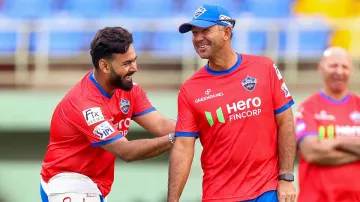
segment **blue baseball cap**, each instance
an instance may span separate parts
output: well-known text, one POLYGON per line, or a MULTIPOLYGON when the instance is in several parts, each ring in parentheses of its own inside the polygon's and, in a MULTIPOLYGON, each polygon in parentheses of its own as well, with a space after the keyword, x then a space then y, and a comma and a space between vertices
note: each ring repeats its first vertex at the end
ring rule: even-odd
POLYGON ((225 26, 230 26, 233 28, 235 25, 235 21, 236 20, 231 17, 229 12, 224 8, 216 4, 204 4, 195 11, 193 18, 190 22, 180 25, 179 30, 180 33, 185 33, 191 30, 193 26, 197 27, 204 28, 210 27, 217 24, 225 26))

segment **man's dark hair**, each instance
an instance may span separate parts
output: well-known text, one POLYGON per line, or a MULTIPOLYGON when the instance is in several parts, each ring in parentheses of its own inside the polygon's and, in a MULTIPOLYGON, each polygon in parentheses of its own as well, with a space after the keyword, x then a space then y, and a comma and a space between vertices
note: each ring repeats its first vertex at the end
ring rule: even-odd
POLYGON ((131 33, 127 30, 121 27, 106 27, 99 30, 94 38, 91 43, 91 47, 90 54, 92 58, 92 63, 97 70, 99 67, 99 59, 111 59, 113 54, 123 54, 127 52, 130 46, 133 42, 133 37, 131 33))

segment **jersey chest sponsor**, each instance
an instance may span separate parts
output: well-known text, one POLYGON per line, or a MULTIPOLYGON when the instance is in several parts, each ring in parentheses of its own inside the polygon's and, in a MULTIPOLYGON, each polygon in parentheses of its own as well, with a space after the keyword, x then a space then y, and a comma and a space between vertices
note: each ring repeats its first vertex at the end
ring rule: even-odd
POLYGON ((111 120, 114 125, 120 133, 122 135, 126 137, 128 133, 129 128, 131 123, 131 118, 128 117, 128 118, 123 117, 122 119, 121 117, 119 121, 114 121, 113 117, 111 120))
POLYGON ((318 127, 319 137, 319 138, 323 139, 324 138, 333 138, 337 136, 359 136, 360 138, 360 126, 352 125, 331 125, 333 124, 326 126, 321 125, 318 127))
POLYGON ((255 97, 251 97, 246 99, 242 99, 234 102, 230 102, 222 105, 217 108, 214 110, 205 110, 204 114, 205 114, 206 119, 210 125, 211 126, 213 126, 215 122, 221 123, 225 123, 228 121, 234 121, 249 118, 254 118, 254 116, 258 116, 261 114, 262 110, 261 108, 263 104, 261 98, 256 96, 255 97))

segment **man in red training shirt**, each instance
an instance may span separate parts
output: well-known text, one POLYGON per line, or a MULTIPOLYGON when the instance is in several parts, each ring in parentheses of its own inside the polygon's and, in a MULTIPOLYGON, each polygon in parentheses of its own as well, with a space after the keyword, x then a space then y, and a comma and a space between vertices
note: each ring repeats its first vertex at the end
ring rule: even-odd
POLYGON ((325 51, 318 67, 324 81, 324 87, 321 91, 314 94, 301 103, 297 111, 296 120, 296 127, 297 141, 300 159, 299 166, 299 193, 298 202, 360 202, 360 127, 360 98, 349 92, 348 86, 351 73, 353 68, 349 54, 344 49, 337 47, 331 47, 325 51))
POLYGON ((109 194, 114 178, 114 167, 116 157, 128 162, 155 157, 170 149, 174 140, 172 134, 175 128, 175 121, 166 118, 156 111, 139 85, 133 83, 131 76, 137 71, 136 59, 137 57, 133 45, 133 36, 126 29, 119 27, 107 27, 98 31, 91 44, 91 57, 95 69, 86 74, 65 96, 60 102, 56 108, 53 115, 50 128, 50 142, 42 165, 41 196, 43 202, 101 202, 109 194), (143 139, 131 141, 126 140, 131 120, 135 121, 141 126, 158 137, 153 139, 143 139))
POLYGON ((193 37, 193 44, 196 51, 202 59, 208 59, 208 64, 201 68, 181 86, 178 97, 178 118, 175 133, 177 139, 171 154, 169 173, 168 202, 178 202, 188 177, 194 154, 195 139, 199 138, 203 147, 201 162, 203 173, 203 192, 202 201, 207 202, 261 201, 274 202, 294 201, 296 196, 293 182, 293 171, 296 147, 294 124, 291 108, 294 102, 276 65, 270 58, 236 53, 231 46, 232 33, 235 22, 227 10, 218 5, 208 4, 202 6, 195 12, 193 20, 180 26, 179 30, 182 34, 191 30, 193 37))

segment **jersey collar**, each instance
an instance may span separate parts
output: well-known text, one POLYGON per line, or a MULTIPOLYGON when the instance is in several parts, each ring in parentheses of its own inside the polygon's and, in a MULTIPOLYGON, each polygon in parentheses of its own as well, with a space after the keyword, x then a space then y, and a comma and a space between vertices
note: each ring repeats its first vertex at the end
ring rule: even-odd
POLYGON ((229 74, 235 71, 240 65, 242 61, 242 56, 241 54, 237 54, 238 58, 237 62, 229 69, 228 70, 218 71, 212 70, 209 66, 209 62, 207 63, 205 67, 207 72, 210 74, 218 76, 223 75, 229 74))
POLYGON ((328 96, 322 91, 319 92, 319 93, 322 98, 331 103, 336 104, 342 104, 346 103, 349 99, 350 98, 350 94, 348 92, 346 95, 343 99, 339 100, 336 100, 328 96))
POLYGON ((96 80, 93 73, 94 73, 93 71, 89 74, 89 78, 92 82, 96 86, 103 96, 109 99, 111 98, 113 94, 108 94, 99 84, 96 80))

